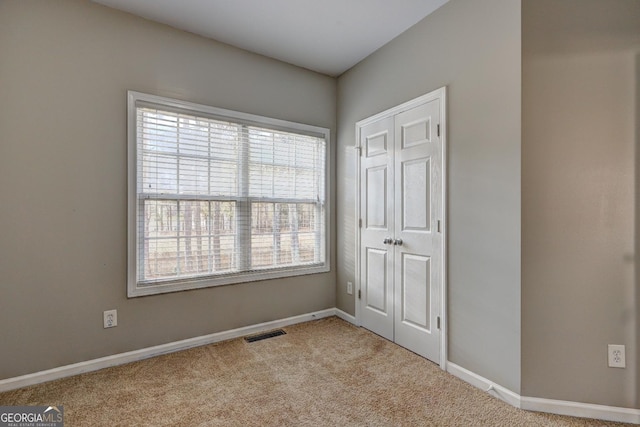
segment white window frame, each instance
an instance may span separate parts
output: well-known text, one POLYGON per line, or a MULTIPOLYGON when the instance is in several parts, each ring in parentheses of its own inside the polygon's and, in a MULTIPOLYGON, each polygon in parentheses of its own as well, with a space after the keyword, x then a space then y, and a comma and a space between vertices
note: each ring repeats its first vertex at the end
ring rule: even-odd
MULTIPOLYGON (((330 203, 331 197, 330 190, 331 150, 330 129, 208 106, 134 91, 128 91, 128 113, 127 117, 128 149, 128 250, 127 284, 128 297, 134 297, 248 282, 312 274, 330 272, 331 246, 331 237, 330 219, 332 214, 330 203), (139 205, 137 190, 138 173, 137 150, 137 108, 139 104, 156 106, 170 110, 177 110, 196 115, 200 115, 269 128, 323 137, 326 141, 325 162, 325 174, 324 239, 322 246, 325 262, 311 265, 289 266, 213 275, 191 278, 181 278, 150 284, 139 284, 137 277, 139 238, 137 219, 139 205)), ((243 232, 251 233, 249 220, 249 229, 243 232)), ((256 198, 255 202, 265 201, 256 198)), ((239 228, 238 233, 242 232, 239 228)))

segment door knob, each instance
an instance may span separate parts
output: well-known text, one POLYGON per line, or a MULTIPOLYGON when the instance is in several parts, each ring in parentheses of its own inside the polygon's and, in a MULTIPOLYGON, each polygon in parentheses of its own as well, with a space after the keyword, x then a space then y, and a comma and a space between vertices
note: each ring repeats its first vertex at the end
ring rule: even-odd
POLYGON ((389 237, 387 237, 383 240, 383 244, 388 245, 386 244, 391 244, 393 243, 393 239, 389 237))
POLYGON ((393 244, 398 246, 402 246, 403 242, 403 240, 401 239, 395 239, 393 242, 393 244))

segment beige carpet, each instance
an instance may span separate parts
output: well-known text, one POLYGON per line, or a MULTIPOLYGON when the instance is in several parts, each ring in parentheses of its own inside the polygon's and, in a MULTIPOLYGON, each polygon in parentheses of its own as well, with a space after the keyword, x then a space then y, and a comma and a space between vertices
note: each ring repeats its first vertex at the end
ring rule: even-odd
POLYGON ((35 386, 0 394, 0 405, 64 405, 66 426, 330 426, 616 426, 621 424, 528 412, 516 409, 446 373, 430 362, 369 332, 334 317, 285 328, 286 335, 252 343, 239 339, 193 349, 35 386))

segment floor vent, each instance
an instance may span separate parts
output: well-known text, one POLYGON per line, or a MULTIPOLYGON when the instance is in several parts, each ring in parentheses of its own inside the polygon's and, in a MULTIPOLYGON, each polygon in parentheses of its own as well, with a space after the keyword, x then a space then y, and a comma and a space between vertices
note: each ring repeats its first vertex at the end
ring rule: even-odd
POLYGON ((287 334, 284 330, 280 329, 276 330, 251 336, 245 337, 245 341, 249 342, 249 343, 258 341, 266 339, 283 335, 287 334))

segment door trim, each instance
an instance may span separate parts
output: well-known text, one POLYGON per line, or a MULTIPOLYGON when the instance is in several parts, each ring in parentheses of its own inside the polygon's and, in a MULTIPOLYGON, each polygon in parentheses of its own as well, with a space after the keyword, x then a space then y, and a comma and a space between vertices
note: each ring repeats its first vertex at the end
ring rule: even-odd
POLYGON ((440 294, 440 310, 441 322, 440 345, 440 368, 445 371, 447 367, 448 322, 447 309, 447 208, 447 119, 446 86, 445 86, 362 120, 355 123, 355 143, 354 148, 358 154, 356 156, 356 171, 355 224, 356 236, 355 243, 356 247, 355 278, 356 289, 355 296, 355 317, 356 325, 361 326, 361 318, 360 301, 358 301, 358 294, 361 290, 361 261, 360 251, 361 231, 360 224, 361 218, 360 199, 361 195, 360 186, 360 154, 363 148, 360 144, 361 129, 367 125, 387 117, 393 116, 436 99, 440 99, 440 115, 441 119, 440 134, 442 145, 442 216, 441 229, 442 237, 441 242, 442 260, 441 264, 442 272, 442 280, 440 294))

